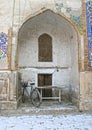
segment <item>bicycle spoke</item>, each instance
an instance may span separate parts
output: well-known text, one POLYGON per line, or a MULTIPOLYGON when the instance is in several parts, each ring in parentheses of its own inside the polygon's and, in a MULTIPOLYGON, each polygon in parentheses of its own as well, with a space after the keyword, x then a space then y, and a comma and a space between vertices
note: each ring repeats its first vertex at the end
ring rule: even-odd
POLYGON ((31 94, 31 96, 32 104, 37 107, 39 107, 41 103, 41 96, 38 90, 36 89, 34 89, 31 94))

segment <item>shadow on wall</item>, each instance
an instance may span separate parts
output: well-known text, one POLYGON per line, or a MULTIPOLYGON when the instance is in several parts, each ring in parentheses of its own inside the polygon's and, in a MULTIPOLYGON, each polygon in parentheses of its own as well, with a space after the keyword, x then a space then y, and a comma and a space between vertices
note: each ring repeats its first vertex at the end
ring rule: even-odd
POLYGON ((69 86, 66 86, 62 88, 62 92, 61 99, 66 102, 72 102, 73 93, 72 86, 72 85, 67 85, 69 86))

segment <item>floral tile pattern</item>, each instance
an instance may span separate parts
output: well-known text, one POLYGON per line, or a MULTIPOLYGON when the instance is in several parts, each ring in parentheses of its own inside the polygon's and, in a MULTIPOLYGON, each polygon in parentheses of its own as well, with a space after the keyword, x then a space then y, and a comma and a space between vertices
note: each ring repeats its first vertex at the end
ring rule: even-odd
POLYGON ((92 1, 88 1, 86 4, 86 14, 87 28, 88 42, 88 53, 89 63, 89 67, 92 67, 92 1))
POLYGON ((72 14, 73 11, 71 7, 64 7, 64 4, 62 3, 56 3, 55 8, 56 6, 56 10, 60 13, 62 12, 63 8, 67 11, 65 12, 69 14, 71 19, 76 25, 81 35, 83 34, 83 24, 82 15, 76 16, 72 14))
POLYGON ((4 58, 5 56, 6 58, 7 48, 7 43, 8 39, 6 34, 2 32, 0 34, 0 59, 4 58))

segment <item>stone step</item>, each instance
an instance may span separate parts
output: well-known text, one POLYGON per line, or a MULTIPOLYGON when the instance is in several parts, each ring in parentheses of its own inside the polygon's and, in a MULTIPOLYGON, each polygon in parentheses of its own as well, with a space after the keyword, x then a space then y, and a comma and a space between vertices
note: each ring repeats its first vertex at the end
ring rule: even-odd
POLYGON ((43 102, 40 107, 35 107, 29 102, 27 103, 21 103, 17 110, 1 110, 1 115, 5 115, 9 116, 13 115, 11 116, 16 115, 16 116, 21 115, 52 115, 63 114, 67 114, 74 113, 78 112, 78 108, 75 106, 69 103, 63 103, 59 104, 58 102, 43 102))

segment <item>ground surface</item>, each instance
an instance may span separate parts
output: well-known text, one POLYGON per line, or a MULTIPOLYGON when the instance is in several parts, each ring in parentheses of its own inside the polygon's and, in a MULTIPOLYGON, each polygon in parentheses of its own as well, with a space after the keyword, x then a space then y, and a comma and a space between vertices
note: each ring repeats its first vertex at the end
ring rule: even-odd
POLYGON ((59 104, 56 102, 45 102, 38 108, 36 108, 28 103, 24 104, 20 104, 22 105, 16 110, 10 110, 6 111, 1 110, 0 113, 0 130, 92 130, 92 113, 83 112, 79 112, 77 108, 71 104, 68 103, 64 104, 59 104))
POLYGON ((25 116, 21 115, 23 116, 18 116, 4 117, 6 116, 2 117, 1 115, 0 120, 0 130, 92 130, 92 115, 85 115, 87 114, 77 115, 79 114, 75 115, 70 114, 68 115, 39 115, 25 116))

